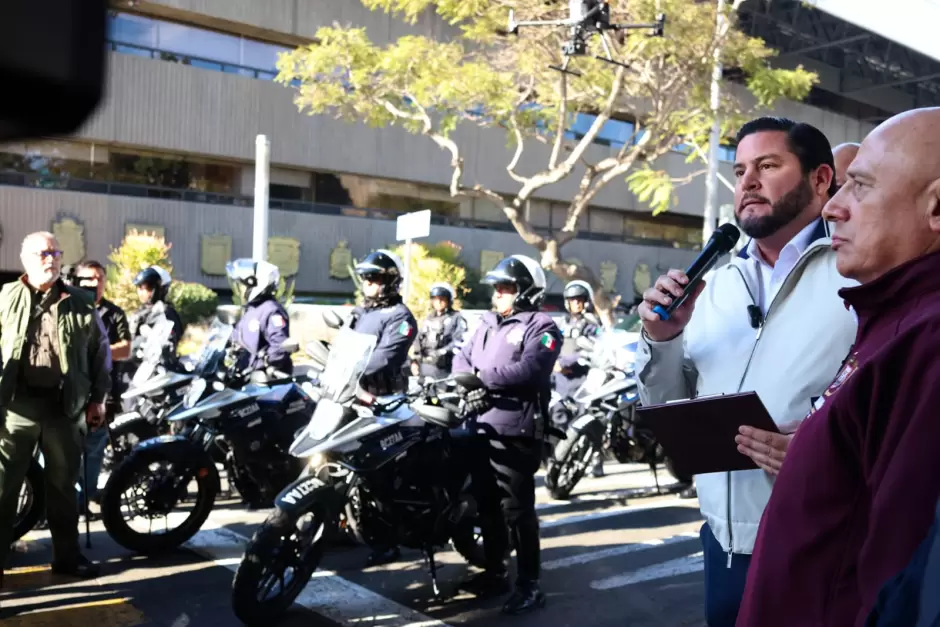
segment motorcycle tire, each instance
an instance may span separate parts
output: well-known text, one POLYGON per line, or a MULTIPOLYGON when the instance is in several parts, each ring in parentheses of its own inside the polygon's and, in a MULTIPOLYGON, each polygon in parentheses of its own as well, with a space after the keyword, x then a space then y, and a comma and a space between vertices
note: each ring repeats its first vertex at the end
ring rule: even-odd
POLYGON ((36 526, 46 509, 46 497, 43 468, 34 457, 31 461, 24 480, 23 486, 27 491, 27 500, 25 509, 17 511, 14 521, 11 544, 19 540, 36 526))
POLYGON ((451 534, 451 544, 454 550, 469 564, 478 568, 486 568, 486 563, 484 549, 481 535, 475 522, 469 519, 466 519, 459 522, 451 534))
MULTIPOLYGON (((250 627, 257 625, 269 625, 276 622, 290 607, 303 590, 318 567, 324 552, 325 538, 333 532, 325 531, 311 546, 312 552, 305 556, 286 591, 273 599, 258 599, 259 593, 263 588, 265 567, 280 555, 291 553, 283 550, 284 540, 296 530, 299 518, 278 507, 268 518, 253 536, 236 571, 232 586, 232 607, 237 618, 250 627)), ((312 513, 323 518, 323 525, 335 527, 335 520, 331 520, 325 507, 320 506, 302 513, 312 513)))
POLYGON ((157 448, 152 448, 145 451, 142 450, 127 458, 108 479, 101 501, 101 513, 102 521, 108 533, 118 544, 127 549, 143 555, 156 555, 166 553, 176 549, 191 538, 199 531, 213 509, 217 494, 218 477, 208 473, 196 473, 192 480, 196 481, 198 492, 188 518, 178 527, 164 534, 140 533, 130 527, 121 510, 123 494, 136 476, 143 473, 152 463, 160 461, 171 461, 157 448))
POLYGON ((569 431, 567 439, 560 442, 550 463, 545 476, 545 487, 554 500, 567 500, 574 489, 587 470, 587 464, 582 464, 583 468, 574 468, 566 479, 562 480, 562 471, 579 462, 578 457, 584 446, 594 449, 590 441, 585 435, 569 431))
POLYGON ((672 477, 676 479, 680 483, 686 484, 690 484, 694 481, 692 476, 681 475, 675 471, 673 462, 670 457, 666 457, 664 462, 666 469, 672 477))

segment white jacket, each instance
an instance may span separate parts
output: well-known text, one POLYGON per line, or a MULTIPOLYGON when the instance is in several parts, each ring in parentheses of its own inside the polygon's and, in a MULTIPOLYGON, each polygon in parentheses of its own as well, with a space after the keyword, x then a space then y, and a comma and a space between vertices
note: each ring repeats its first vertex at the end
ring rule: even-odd
MULTIPOLYGON (((738 257, 706 275, 706 286, 696 303, 690 323, 679 337, 666 342, 653 342, 642 332, 636 359, 641 401, 645 405, 714 394, 756 391, 777 425, 804 419, 811 407, 811 399, 821 395, 832 381, 855 340, 857 321, 836 292, 841 288, 858 284, 839 275, 829 237, 824 237, 810 243, 770 304, 761 327, 753 329, 746 307, 760 304, 751 296, 759 294, 760 276, 757 259, 738 257)), ((773 486, 773 477, 761 469, 695 476, 701 511, 726 553, 752 554, 759 524, 773 486)))

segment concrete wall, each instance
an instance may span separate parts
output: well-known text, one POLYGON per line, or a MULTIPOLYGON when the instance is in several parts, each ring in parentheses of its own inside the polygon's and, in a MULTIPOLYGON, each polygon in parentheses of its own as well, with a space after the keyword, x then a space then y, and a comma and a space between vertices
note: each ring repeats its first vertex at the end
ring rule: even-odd
MULTIPOLYGON (((84 225, 86 257, 105 260, 111 249, 119 245, 128 224, 164 225, 176 275, 184 280, 200 282, 212 288, 227 288, 226 278, 203 275, 200 264, 201 234, 227 234, 233 238, 233 258, 251 256, 252 208, 104 195, 75 192, 0 186, 0 226, 4 235, 0 247, 0 270, 19 269, 19 246, 24 236, 31 231, 50 229, 53 222, 63 216, 71 217, 84 225)), ((360 258, 374 249, 395 244, 395 222, 388 220, 310 214, 271 210, 269 229, 271 236, 289 236, 301 240, 301 262, 296 287, 298 291, 352 293, 352 281, 332 279, 329 275, 329 258, 332 248, 341 239, 346 239, 353 256, 360 258)), ((597 271, 602 261, 612 261, 619 265, 616 289, 628 297, 632 294, 632 278, 637 264, 645 262, 652 270, 686 266, 695 253, 684 250, 610 242, 576 240, 564 247, 565 255, 579 259, 597 271)), ((463 256, 470 267, 479 267, 481 250, 501 251, 507 254, 535 254, 515 233, 434 225, 428 242, 451 240, 463 247, 463 256)), ((557 294, 562 287, 556 279, 551 279, 549 291, 557 294)))

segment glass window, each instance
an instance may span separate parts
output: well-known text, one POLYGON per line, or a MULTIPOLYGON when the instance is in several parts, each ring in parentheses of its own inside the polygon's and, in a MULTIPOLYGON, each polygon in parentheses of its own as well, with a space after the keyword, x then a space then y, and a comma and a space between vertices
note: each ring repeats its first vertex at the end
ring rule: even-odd
POLYGON ((157 46, 160 50, 217 61, 229 62, 236 65, 240 62, 240 37, 219 33, 185 25, 168 22, 161 22, 158 29, 157 46))
POLYGON ((252 40, 248 39, 242 39, 241 44, 241 55, 239 64, 245 67, 271 71, 276 71, 276 65, 279 53, 288 51, 290 49, 284 47, 252 40))
POLYGON ((157 21, 140 16, 122 13, 111 13, 108 19, 108 36, 111 41, 149 48, 157 48, 157 21))

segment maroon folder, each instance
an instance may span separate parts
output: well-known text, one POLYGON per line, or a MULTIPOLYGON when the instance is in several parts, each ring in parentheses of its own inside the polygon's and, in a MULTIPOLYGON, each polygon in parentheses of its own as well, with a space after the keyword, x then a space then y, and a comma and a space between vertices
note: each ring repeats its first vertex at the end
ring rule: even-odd
POLYGON ((779 433, 779 429, 770 416, 757 394, 753 392, 709 396, 637 408, 637 419, 641 426, 650 429, 671 461, 676 472, 680 476, 754 469, 758 468, 751 458, 739 452, 735 440, 741 426, 750 426, 767 431, 779 433))

